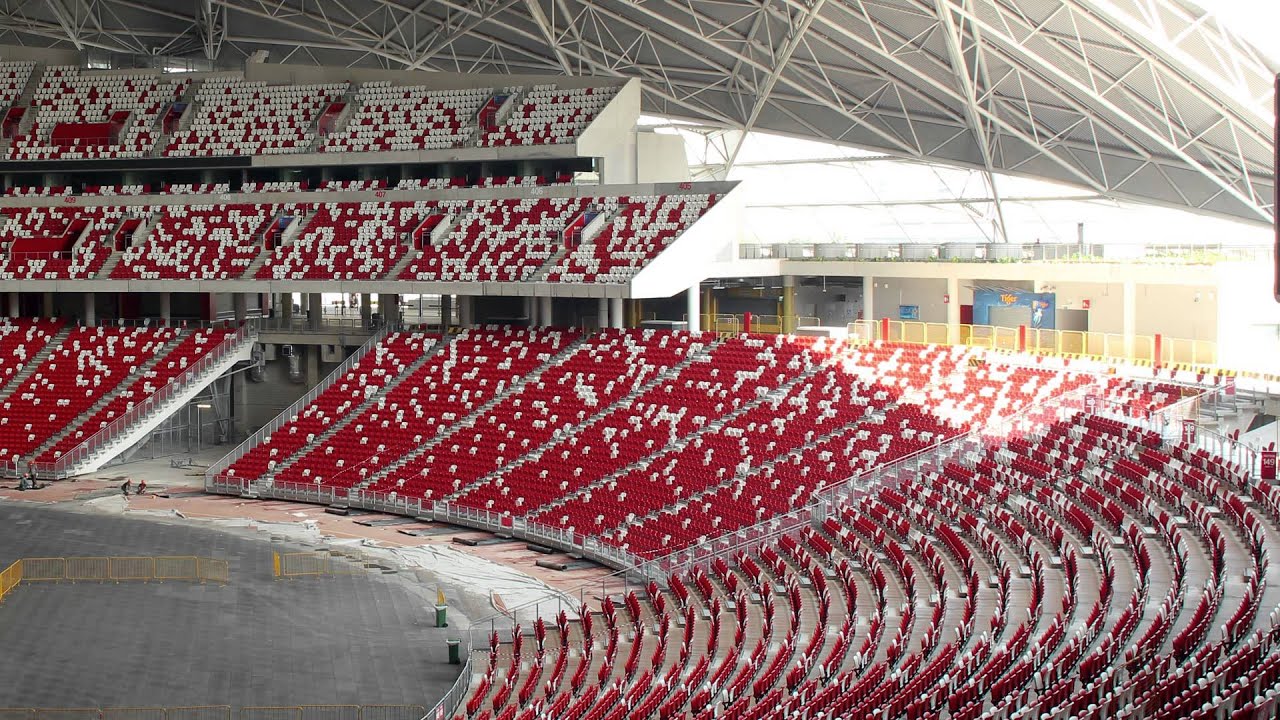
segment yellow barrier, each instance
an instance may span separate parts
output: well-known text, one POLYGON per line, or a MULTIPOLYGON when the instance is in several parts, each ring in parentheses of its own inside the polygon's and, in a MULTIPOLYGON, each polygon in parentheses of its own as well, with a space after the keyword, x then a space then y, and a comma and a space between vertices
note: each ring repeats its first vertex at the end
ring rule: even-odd
POLYGON ((366 705, 362 707, 361 720, 421 720, 426 714, 425 708, 418 705, 366 705))
POLYGON ((66 558, 66 579, 72 581, 104 581, 112 579, 111 574, 111 558, 66 558))
POLYGON ((35 716, 35 710, 28 708, 0 708, 0 720, 34 720, 35 716))
MULTIPOLYGON (((226 560, 192 557, 81 557, 77 558, 27 558, 16 561, 0 574, 0 602, 22 582, 96 581, 101 582, 185 580, 226 584, 229 580, 229 566, 226 560)), ((1 714, 0 720, 10 720, 1 714)))
POLYGON ((229 582, 229 565, 227 561, 223 560, 203 558, 197 558, 198 577, 202 583, 207 581, 225 584, 229 582))
POLYGON ((154 577, 158 580, 198 580, 203 576, 199 573, 198 560, 194 557, 160 557, 154 559, 154 577))
POLYGON ((356 551, 334 550, 291 553, 273 552, 273 570, 276 578, 286 577, 291 578, 296 577, 346 575, 362 574, 367 572, 370 561, 364 554, 356 551))
POLYGON ((166 720, 166 709, 161 707, 148 707, 146 708, 111 708, 102 710, 102 720, 166 720))
POLYGON ((231 720, 231 706, 191 706, 186 707, 166 708, 166 720, 231 720))
MULTIPOLYGON (((301 705, 302 720, 361 720, 361 707, 356 705, 301 705)), ((414 719, 419 720, 421 715, 414 719)))
POLYGON ((264 706, 260 707, 243 707, 240 712, 240 720, 302 720, 302 708, 298 706, 285 706, 281 707, 271 706, 264 706))
POLYGON ((23 560, 14 561, 7 569, 0 573, 0 603, 2 603, 5 597, 15 588, 21 583, 23 576, 23 560))
POLYGON ((97 708, 46 708, 44 709, 36 709, 35 714, 36 720, 99 720, 100 712, 97 708))
POLYGON ((23 580, 27 582, 38 581, 60 581, 66 579, 66 560, 62 558, 27 558, 22 560, 23 564, 23 580))

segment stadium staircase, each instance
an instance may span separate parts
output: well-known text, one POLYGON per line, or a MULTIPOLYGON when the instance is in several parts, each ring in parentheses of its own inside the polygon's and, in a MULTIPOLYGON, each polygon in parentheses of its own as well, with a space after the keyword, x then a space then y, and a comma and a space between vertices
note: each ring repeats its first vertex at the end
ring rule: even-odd
MULTIPOLYGON (((655 375, 645 382, 638 385, 629 393, 610 405, 603 407, 580 422, 569 426, 558 436, 553 436, 539 446, 529 450, 497 469, 460 488, 435 504, 437 511, 443 511, 449 502, 471 490, 486 485, 528 462, 534 462, 540 459, 544 453, 562 442, 564 437, 575 436, 584 429, 600 421, 620 408, 628 407, 638 398, 662 383, 679 376, 682 371, 695 361, 706 357, 710 351, 719 345, 722 341, 716 340, 709 343, 698 352, 690 354, 663 372, 655 375)), ((384 479, 392 473, 387 472, 379 479, 384 479)))
POLYGON ((621 210, 617 209, 611 212, 606 212, 589 209, 582 212, 597 212, 598 214, 588 223, 584 227, 576 245, 571 247, 566 243, 561 245, 552 256, 547 259, 530 277, 530 282, 548 282, 548 274, 559 265, 570 252, 582 249, 593 251, 594 246, 593 242, 607 224, 613 220, 621 210))
POLYGON ((69 336, 72 330, 72 326, 64 326, 42 347, 26 363, 0 390, 0 406, 9 397, 12 392, 28 379, 69 336))
MULTIPOLYGON (((176 128, 178 132, 185 132, 198 114, 201 103, 196 100, 198 91, 203 84, 203 78, 190 81, 177 102, 185 102, 186 106, 176 128)), ((163 125, 164 115, 163 111, 157 119, 158 125, 155 133, 156 141, 148 153, 152 157, 163 157, 173 134, 163 132, 163 125)))
MULTIPOLYGON (((361 403, 345 412, 337 421, 331 424, 311 441, 277 462, 274 468, 268 471, 255 481, 251 489, 256 493, 260 493, 271 488, 277 474, 285 470, 303 456, 319 447, 323 447, 327 441, 355 420, 363 415, 402 379, 410 376, 429 362, 447 346, 448 342, 443 340, 434 343, 430 349, 405 367, 399 378, 366 397, 361 403)), ((316 387, 326 389, 346 374, 346 369, 338 368, 326 381, 316 387)), ((372 339, 369 348, 376 347, 387 334, 385 332, 372 339)), ((358 357, 352 356, 358 362, 358 357)))
MULTIPOLYGON (((40 86, 45 68, 44 63, 36 62, 33 68, 23 92, 14 103, 14 106, 26 108, 22 119, 19 123, 14 137, 21 137, 29 134, 35 120, 36 113, 32 106, 35 92, 40 86)), ((6 143, 11 143, 11 140, 6 140, 6 143)))
POLYGON ((567 345, 558 353, 540 366, 533 372, 523 376, 502 391, 475 408, 467 415, 412 451, 399 457, 388 465, 352 487, 352 491, 363 491, 376 482, 394 473, 400 468, 451 438, 458 431, 468 428, 474 428, 478 419, 483 417, 493 408, 511 397, 519 394, 529 383, 538 381, 544 373, 556 367, 587 344, 586 337, 580 337, 567 345))

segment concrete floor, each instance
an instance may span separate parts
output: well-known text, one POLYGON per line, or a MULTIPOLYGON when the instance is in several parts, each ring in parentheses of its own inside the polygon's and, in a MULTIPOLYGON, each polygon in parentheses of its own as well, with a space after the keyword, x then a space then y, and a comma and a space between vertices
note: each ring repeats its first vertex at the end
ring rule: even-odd
POLYGON ((0 503, 0 568, 21 557, 198 555, 229 560, 231 581, 226 587, 182 582, 154 583, 23 585, 0 606, 0 707, 123 707, 215 705, 246 706, 320 704, 432 704, 455 680, 458 669, 445 663, 447 630, 431 627, 430 601, 434 588, 423 587, 411 574, 370 574, 276 582, 271 575, 271 550, 283 546, 264 537, 243 536, 182 522, 68 511, 58 506, 0 503))

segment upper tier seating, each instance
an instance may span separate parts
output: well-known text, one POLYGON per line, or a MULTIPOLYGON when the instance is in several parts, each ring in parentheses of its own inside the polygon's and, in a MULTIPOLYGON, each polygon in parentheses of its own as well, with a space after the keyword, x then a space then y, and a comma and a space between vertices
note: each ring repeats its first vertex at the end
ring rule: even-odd
POLYGON ((33 61, 5 61, 0 63, 0 107, 9 108, 24 92, 35 64, 33 61))
POLYGON ((670 195, 607 199, 599 207, 600 211, 613 215, 611 219, 595 237, 571 250, 550 269, 547 276, 547 281, 578 283, 586 282, 615 283, 626 282, 660 253, 686 229, 700 218, 715 201, 715 195, 670 195))
POLYGON ((69 186, 58 186, 51 185, 47 186, 16 186, 6 189, 4 193, 6 196, 23 197, 46 197, 68 195, 74 194, 74 189, 69 186))
POLYGON ((196 93, 197 113, 186 133, 176 133, 164 149, 165 156, 222 156, 267 155, 304 152, 310 150, 314 137, 312 126, 319 114, 347 91, 348 83, 304 85, 269 85, 264 82, 247 81, 237 75, 207 78, 196 93))
POLYGON ((171 206, 165 209, 149 235, 138 245, 128 248, 110 275, 116 279, 193 279, 218 280, 239 278, 262 251, 262 232, 276 216, 278 209, 275 205, 209 205, 171 206))
POLYGON ((175 195, 188 194, 198 195, 203 194, 213 194, 228 193, 231 191, 229 183, 178 183, 164 186, 161 190, 161 194, 171 194, 175 195))
POLYGON ((425 87, 392 85, 389 81, 374 81, 362 85, 356 96, 357 107, 343 129, 327 135, 320 147, 322 151, 368 152, 430 150, 457 147, 466 141, 475 127, 474 119, 480 107, 491 94, 491 89, 431 90, 425 87))
POLYGON ((405 235, 419 224, 430 210, 431 202, 365 202, 361 203, 327 203, 319 205, 314 216, 309 219, 303 232, 288 244, 276 247, 271 256, 255 275, 261 279, 337 279, 346 280, 385 277, 407 250, 405 235))
POLYGON ((140 158, 149 154, 157 139, 156 121, 163 109, 182 96, 189 81, 166 76, 153 72, 118 72, 84 73, 75 66, 53 66, 46 69, 34 94, 28 113, 36 113, 28 133, 14 139, 7 152, 7 157, 12 160, 111 158, 140 158))
POLYGON ((617 87, 602 87, 575 89, 562 89, 552 85, 536 85, 527 91, 501 126, 483 133, 477 144, 483 146, 537 145, 575 142, 578 135, 613 98, 617 92, 617 87))
POLYGON ((6 398, 0 409, 0 460, 24 466, 22 460, 61 431, 75 424, 96 403, 120 385, 178 336, 178 330, 162 329, 99 327, 76 327, 40 366, 6 398))

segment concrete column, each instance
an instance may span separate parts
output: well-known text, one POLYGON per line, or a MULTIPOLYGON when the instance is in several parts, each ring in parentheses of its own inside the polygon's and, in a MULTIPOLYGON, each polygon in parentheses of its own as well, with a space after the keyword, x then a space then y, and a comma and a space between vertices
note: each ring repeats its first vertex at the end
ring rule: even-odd
POLYGON ((293 293, 283 293, 279 295, 279 311, 278 316, 287 324, 292 322, 293 316, 293 293))
POLYGON ((392 325, 399 323, 399 294, 394 294, 380 293, 378 301, 379 303, 379 311, 385 324, 392 325))
POLYGON ((536 320, 535 297, 522 297, 523 305, 523 314, 530 325, 536 324, 536 320))
POLYGON ((167 292, 162 292, 158 294, 159 296, 159 310, 160 318, 166 326, 172 324, 172 312, 171 308, 172 300, 171 293, 167 292))
POLYGON ((234 293, 232 296, 233 301, 234 319, 237 324, 243 323, 247 318, 248 295, 244 293, 234 293))
POLYGON ((234 437, 243 437, 248 435, 248 387, 247 378, 248 372, 237 372, 231 375, 231 391, 232 395, 231 412, 231 422, 234 437))
POLYGON ((320 293, 311 293, 307 295, 308 301, 308 325, 311 330, 318 330, 322 322, 322 297, 320 293))
POLYGON ((19 293, 15 291, 8 292, 8 314, 10 318, 15 318, 19 317, 19 308, 20 302, 19 297, 19 293))
POLYGON ((701 328, 700 287, 695 284, 686 291, 686 300, 687 306, 686 310, 688 330, 692 332, 698 332, 701 328))
POLYGON ((611 327, 609 313, 609 299, 605 297, 599 297, 597 304, 597 308, 598 324, 601 329, 611 327))
POLYGON ((875 278, 871 276, 867 276, 863 278, 863 319, 872 322, 876 320, 874 308, 874 296, 875 278))
POLYGON ((474 314, 474 304, 472 296, 459 295, 458 302, 459 325, 463 328, 469 328, 473 327, 475 321, 474 314))
POLYGON ((947 279, 947 299, 946 312, 948 331, 948 342, 952 344, 958 344, 960 340, 960 322, 961 314, 960 309, 961 305, 959 300, 960 282, 958 278, 947 279))
POLYGON ((549 327, 553 325, 553 306, 551 297, 543 297, 539 299, 539 325, 543 327, 549 327))
POLYGON ((626 327, 624 316, 624 302, 622 298, 612 298, 609 300, 610 312, 610 327, 617 329, 626 327))
POLYGON ((55 310, 54 303, 54 293, 50 291, 46 291, 42 293, 42 313, 43 317, 50 319, 54 317, 55 310))
POLYGON ((96 294, 91 292, 86 292, 83 298, 84 303, 83 318, 83 324, 86 326, 92 326, 96 325, 96 294))
POLYGON ((797 323, 795 308, 795 277, 788 275, 782 278, 781 316, 780 321, 782 332, 788 334, 794 333, 797 323))
POLYGON ((300 346, 294 345, 295 353, 305 347, 305 367, 304 371, 308 387, 314 387, 320 380, 320 359, 321 349, 319 345, 300 346))
POLYGON ((443 294, 440 299, 440 306, 441 326, 447 329, 451 325, 453 310, 453 296, 449 294, 443 294))
POLYGON ((1122 287, 1122 324, 1124 353, 1126 358, 1133 359, 1135 350, 1136 320, 1136 283, 1131 280, 1125 280, 1122 287))
POLYGON ((372 295, 368 293, 360 293, 359 300, 360 305, 359 310, 361 319, 362 327, 366 329, 370 327, 372 316, 372 295))

